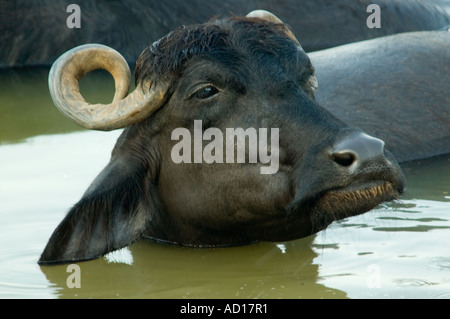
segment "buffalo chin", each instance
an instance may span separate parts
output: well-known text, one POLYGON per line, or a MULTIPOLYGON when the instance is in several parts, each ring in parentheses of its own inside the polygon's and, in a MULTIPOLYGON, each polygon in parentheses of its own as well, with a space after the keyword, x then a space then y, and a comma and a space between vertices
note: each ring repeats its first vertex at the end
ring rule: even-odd
POLYGON ((391 182, 384 181, 378 181, 364 184, 354 185, 348 187, 337 189, 327 191, 315 201, 311 216, 313 224, 317 228, 322 229, 326 227, 334 221, 348 217, 362 214, 374 208, 384 202, 398 199, 399 193, 391 182))
POLYGON ((356 183, 345 187, 326 190, 314 197, 298 202, 291 203, 279 213, 275 219, 266 220, 260 223, 256 222, 240 224, 235 224, 225 230, 205 227, 196 229, 194 237, 164 238, 155 234, 146 233, 144 237, 150 240, 165 243, 185 246, 206 248, 211 247, 226 247, 251 244, 262 241, 277 242, 295 240, 312 235, 328 227, 332 222, 368 212, 380 204, 398 198, 403 186, 396 187, 394 183, 386 181, 372 181, 363 183, 356 183), (282 213, 285 218, 279 218, 282 213))

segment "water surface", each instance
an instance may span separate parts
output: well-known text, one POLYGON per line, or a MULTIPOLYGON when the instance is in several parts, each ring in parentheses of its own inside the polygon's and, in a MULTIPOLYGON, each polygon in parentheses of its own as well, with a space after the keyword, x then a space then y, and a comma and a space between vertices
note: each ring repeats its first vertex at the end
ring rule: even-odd
MULTIPOLYGON (((69 274, 66 265, 39 267, 37 261, 50 235, 72 205, 79 199, 92 180, 107 163, 112 148, 120 132, 97 132, 80 129, 57 111, 47 92, 47 69, 34 69, 0 74, 0 298, 352 298, 450 298, 450 156, 403 165, 408 187, 399 202, 385 204, 364 215, 349 218, 331 225, 328 229, 310 237, 288 242, 258 244, 232 248, 196 249, 139 241, 128 247, 96 260, 78 263, 80 270, 81 288, 68 288, 67 281, 69 274)), ((87 78, 82 89, 88 100, 107 102, 113 95, 113 84, 101 74, 87 78)))

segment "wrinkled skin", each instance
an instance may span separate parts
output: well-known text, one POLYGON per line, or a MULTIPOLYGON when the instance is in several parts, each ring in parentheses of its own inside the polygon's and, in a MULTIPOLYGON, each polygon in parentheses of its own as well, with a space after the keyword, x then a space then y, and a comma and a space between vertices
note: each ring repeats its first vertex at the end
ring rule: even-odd
MULTIPOLYGON (((54 232, 40 259, 41 264, 78 261, 96 258, 108 252, 125 246, 137 239, 146 238, 192 246, 224 246, 245 244, 257 241, 274 241, 289 240, 310 235, 326 227, 335 220, 366 212, 384 201, 394 200, 403 189, 403 176, 393 156, 384 149, 382 141, 363 135, 360 130, 349 127, 316 103, 310 81, 313 71, 310 60, 298 44, 273 26, 256 19, 233 19, 209 23, 221 35, 214 45, 224 45, 219 50, 200 47, 194 49, 179 69, 172 71, 165 79, 172 82, 165 105, 150 117, 125 129, 114 148, 110 162, 54 232), (280 167, 277 173, 270 175, 260 174, 260 164, 204 164, 175 164, 171 158, 171 150, 177 141, 170 140, 174 128, 184 127, 193 132, 193 119, 203 121, 204 128, 215 127, 223 131, 227 128, 280 128, 280 167)), ((149 51, 144 52, 137 64, 137 82, 147 77, 145 70, 151 65, 149 51)), ((156 45, 162 48, 171 41, 177 44, 176 37, 197 32, 183 27, 156 45)))

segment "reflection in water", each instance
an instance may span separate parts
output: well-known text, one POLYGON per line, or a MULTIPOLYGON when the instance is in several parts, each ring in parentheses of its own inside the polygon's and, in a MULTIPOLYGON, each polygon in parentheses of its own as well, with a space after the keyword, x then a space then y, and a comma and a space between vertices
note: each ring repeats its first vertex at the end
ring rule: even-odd
MULTIPOLYGON (((80 129, 56 110, 48 94, 46 69, 0 71, 0 298, 74 298, 78 297, 135 298, 398 298, 450 298, 450 261, 448 252, 450 220, 450 156, 403 165, 407 181, 406 191, 399 202, 382 205, 371 212, 335 223, 328 229, 308 238, 282 243, 263 243, 240 247, 209 249, 195 249, 140 241, 123 250, 99 259, 80 263, 81 288, 67 288, 67 265, 38 267, 37 261, 50 235, 68 210, 81 196, 93 179, 106 164, 113 146, 120 132, 93 132, 80 129)), ((104 81, 104 74, 99 73, 88 78, 82 90, 89 100, 108 102, 113 96, 112 80, 104 81)))
POLYGON ((339 250, 331 250, 319 255, 316 261, 322 264, 319 273, 324 279, 323 284, 329 287, 343 288, 349 298, 450 298, 450 268, 445 267, 449 259, 448 254, 450 219, 450 156, 444 156, 419 163, 411 163, 403 165, 408 185, 405 193, 399 202, 383 204, 369 213, 351 218, 335 223, 329 230, 317 235, 315 243, 338 242, 339 250), (377 277, 380 285, 374 289, 370 287, 369 283, 374 274, 369 270, 372 265, 378 269, 377 277))
POLYGON ((262 243, 249 246, 211 249, 196 249, 159 244, 146 241, 140 241, 130 246, 129 250, 133 258, 132 265, 120 262, 111 262, 108 257, 93 261, 78 263, 81 270, 81 289, 68 289, 66 283, 67 278, 66 265, 40 267, 49 281, 58 287, 58 296, 64 298, 111 297, 179 298, 345 298, 345 293, 335 289, 328 288, 317 282, 318 266, 312 262, 317 255, 309 246, 315 237, 309 238, 285 244, 285 251, 275 244, 269 243, 262 243))

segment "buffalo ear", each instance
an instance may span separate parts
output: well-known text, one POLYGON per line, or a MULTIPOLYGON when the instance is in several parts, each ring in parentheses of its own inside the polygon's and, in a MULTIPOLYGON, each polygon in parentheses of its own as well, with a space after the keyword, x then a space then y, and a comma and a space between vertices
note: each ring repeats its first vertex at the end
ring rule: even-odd
POLYGON ((51 236, 39 260, 39 264, 45 264, 66 263, 97 258, 109 252, 127 246, 132 242, 141 238, 143 232, 149 224, 152 201, 147 197, 152 193, 145 182, 147 169, 138 165, 133 165, 133 160, 128 161, 124 158, 118 159, 112 158, 110 162, 96 178, 81 199, 70 211, 51 236))

